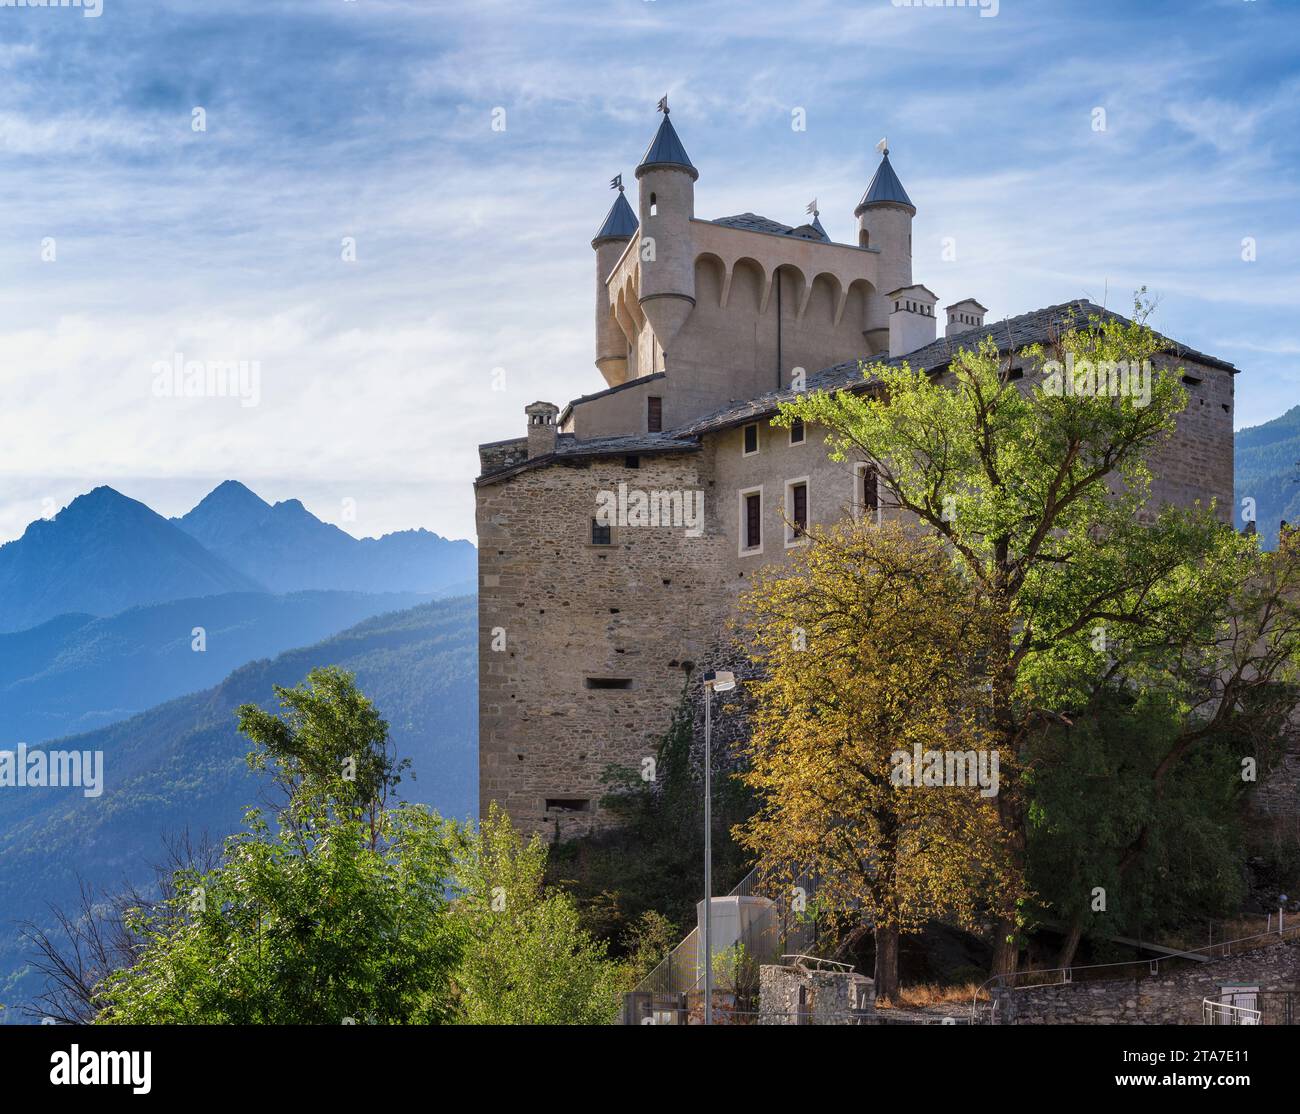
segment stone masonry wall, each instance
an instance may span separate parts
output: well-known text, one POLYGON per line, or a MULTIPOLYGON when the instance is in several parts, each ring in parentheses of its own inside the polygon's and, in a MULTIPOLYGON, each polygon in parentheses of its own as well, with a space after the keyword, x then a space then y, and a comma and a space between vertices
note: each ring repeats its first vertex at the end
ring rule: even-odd
POLYGON ((497 799, 523 830, 569 837, 600 822, 601 777, 612 763, 636 768, 653 753, 682 694, 688 663, 696 663, 725 612, 723 539, 700 453, 639 456, 637 468, 628 467, 624 457, 580 461, 531 470, 478 488, 478 526, 480 553, 480 810, 497 799), (591 523, 601 490, 617 491, 621 482, 631 490, 705 491, 704 535, 690 538, 682 527, 614 526, 611 546, 591 545, 591 523), (592 680, 626 682, 626 687, 591 687, 592 680))
POLYGON ((995 991, 998 1017, 1002 1024, 1202 1024, 1203 998, 1218 998, 1223 987, 1234 983, 1255 986, 1261 991, 1300 990, 1300 939, 1292 939, 1176 972, 1143 978, 1100 982, 1076 982, 1050 986, 995 991))
MULTIPOLYGON (((479 485, 477 490, 480 575, 480 807, 499 800, 523 829, 568 837, 601 822, 602 775, 612 763, 635 767, 652 754, 688 684, 686 663, 696 665, 688 694, 696 719, 697 753, 703 736, 699 674, 705 668, 748 669, 732 626, 737 601, 763 566, 788 561, 799 549, 781 518, 791 480, 807 482, 810 521, 822 525, 855 513, 862 499, 853 464, 828 460, 822 431, 809 427, 804 444, 791 444, 789 431, 759 421, 759 453, 745 455, 741 426, 708 435, 699 451, 640 456, 634 468, 623 457, 573 458, 479 485), (637 490, 704 491, 704 536, 689 538, 681 527, 616 527, 612 546, 592 546, 590 528, 598 490, 617 490, 620 481, 637 490), (762 547, 749 553, 740 547, 741 490, 762 491, 762 547), (624 679, 627 688, 590 688, 589 679, 624 679)), ((1174 437, 1153 464, 1153 499, 1185 504, 1216 497, 1225 520, 1232 508, 1232 375, 1183 360, 1190 402, 1174 437)), ((745 732, 743 694, 718 700, 716 761, 722 766, 745 732)), ((484 465, 515 459, 517 442, 489 445, 484 465)), ((1296 799, 1283 774, 1283 799, 1296 799)))

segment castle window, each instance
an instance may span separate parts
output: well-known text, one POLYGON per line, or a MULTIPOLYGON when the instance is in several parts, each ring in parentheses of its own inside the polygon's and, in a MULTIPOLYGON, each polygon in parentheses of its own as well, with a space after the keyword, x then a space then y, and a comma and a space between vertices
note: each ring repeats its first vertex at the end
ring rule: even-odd
POLYGON ((803 420, 797 418, 792 421, 790 428, 790 444, 793 445, 805 443, 805 428, 803 420))
POLYGON ((657 200, 655 192, 650 194, 650 216, 657 216, 657 200))
POLYGON ((585 688, 595 690, 630 689, 633 681, 629 678, 587 677, 585 683, 585 688))
POLYGON ((808 509, 808 481, 806 476, 786 483, 785 513, 787 520, 785 544, 787 548, 805 542, 809 520, 808 509))
POLYGON ((545 802, 545 811, 566 812, 588 812, 592 809, 590 799, 566 798, 548 798, 545 802))
POLYGON ((752 423, 744 427, 743 432, 743 455, 752 455, 758 453, 759 449, 759 432, 757 423, 752 423))
POLYGON ((629 469, 639 469, 639 455, 627 455, 625 458, 625 467, 629 469))
POLYGON ((1198 385, 1202 382, 1201 378, 1191 375, 1183 374, 1181 382, 1189 386, 1194 386, 1198 385))
POLYGON ((760 554, 763 548, 762 527, 762 486, 739 492, 739 540, 738 551, 741 556, 760 554))
POLYGON ((863 463, 855 466, 855 485, 854 516, 857 520, 877 524, 881 522, 880 504, 879 477, 874 466, 863 463))
POLYGON ((612 544, 612 528, 610 524, 601 525, 597 519, 593 518, 591 525, 591 544, 599 546, 608 546, 612 544))
POLYGON ((648 396, 647 401, 647 431, 653 433, 662 431, 662 398, 658 396, 648 396))

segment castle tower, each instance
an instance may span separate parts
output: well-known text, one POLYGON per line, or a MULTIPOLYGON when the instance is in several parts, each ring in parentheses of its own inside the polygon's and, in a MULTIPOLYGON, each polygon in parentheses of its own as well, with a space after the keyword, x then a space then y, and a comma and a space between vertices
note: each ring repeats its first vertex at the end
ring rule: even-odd
POLYGON ((693 217, 693 185, 698 175, 670 121, 666 97, 659 103, 664 119, 636 171, 639 186, 640 246, 640 305, 654 335, 660 353, 641 353, 637 368, 649 371, 661 370, 671 356, 673 340, 694 307, 694 264, 690 223, 693 217))
POLYGON ((606 280, 625 249, 627 242, 637 233, 637 219, 626 199, 621 173, 610 183, 619 193, 591 244, 596 254, 596 365, 609 387, 618 386, 628 378, 628 341, 612 312, 606 280))
POLYGON ((867 189, 855 210, 859 231, 859 246, 880 249, 877 311, 873 316, 875 328, 879 331, 886 323, 882 318, 892 310, 884 297, 888 292, 912 286, 912 223, 916 210, 892 167, 886 142, 881 140, 882 159, 867 189))

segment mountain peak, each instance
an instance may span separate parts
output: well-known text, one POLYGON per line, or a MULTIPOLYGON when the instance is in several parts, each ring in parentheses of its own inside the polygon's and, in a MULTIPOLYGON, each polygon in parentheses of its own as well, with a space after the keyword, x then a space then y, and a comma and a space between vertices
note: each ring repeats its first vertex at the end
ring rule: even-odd
POLYGON ((216 487, 185 515, 173 520, 180 528, 206 546, 211 546, 217 542, 240 536, 260 525, 272 511, 271 506, 243 484, 234 480, 226 480, 216 487))

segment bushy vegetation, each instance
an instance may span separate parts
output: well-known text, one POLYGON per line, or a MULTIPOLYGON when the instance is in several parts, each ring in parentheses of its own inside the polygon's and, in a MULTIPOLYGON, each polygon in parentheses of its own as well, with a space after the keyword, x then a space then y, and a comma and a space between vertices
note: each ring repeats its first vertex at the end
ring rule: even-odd
POLYGON ((239 708, 240 727, 253 743, 248 764, 269 775, 282 796, 273 821, 251 808, 243 831, 228 838, 214 861, 185 860, 167 871, 159 900, 117 903, 109 914, 88 907, 89 918, 64 918, 65 942, 39 933, 40 965, 50 980, 41 1010, 65 1019, 127 1024, 436 1024, 608 1024, 617 1014, 628 975, 582 927, 572 899, 545 886, 546 847, 537 837, 526 842, 495 809, 477 831, 395 798, 402 766, 392 755, 387 724, 345 671, 328 668, 313 671, 301 687, 277 688, 278 714, 251 704, 239 708), (102 965, 90 970, 81 959, 94 954, 102 965))

